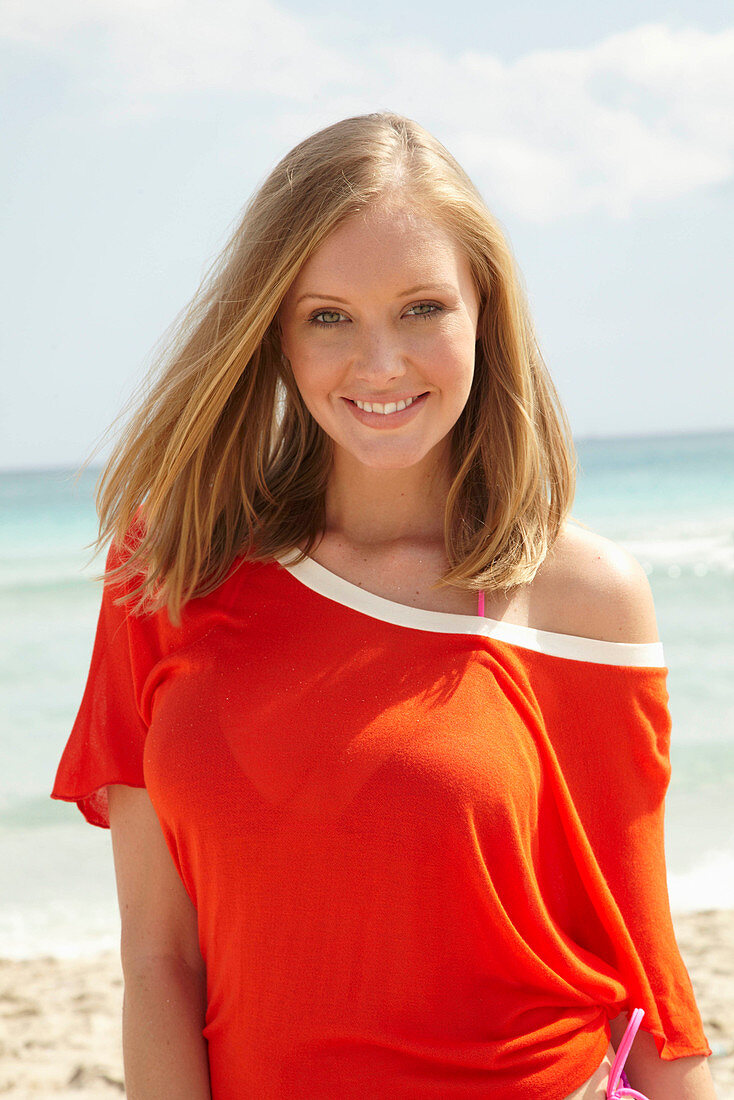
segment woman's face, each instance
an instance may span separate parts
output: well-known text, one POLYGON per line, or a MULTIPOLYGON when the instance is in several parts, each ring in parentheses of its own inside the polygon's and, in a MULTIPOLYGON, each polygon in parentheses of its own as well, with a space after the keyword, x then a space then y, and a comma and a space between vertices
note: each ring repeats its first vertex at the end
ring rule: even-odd
POLYGON ((479 302, 466 255, 447 232, 406 203, 376 206, 340 225, 304 265, 285 298, 279 313, 282 349, 291 365, 295 381, 310 413, 338 447, 365 466, 382 470, 409 467, 433 452, 437 462, 445 458, 452 429, 467 402, 473 378, 479 302))

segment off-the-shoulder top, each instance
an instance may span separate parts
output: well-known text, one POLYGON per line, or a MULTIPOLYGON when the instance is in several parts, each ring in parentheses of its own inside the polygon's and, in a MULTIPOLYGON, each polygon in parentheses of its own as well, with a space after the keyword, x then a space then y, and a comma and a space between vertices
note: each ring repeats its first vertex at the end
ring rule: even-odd
POLYGON ((196 909, 208 984, 205 1027, 214 1100, 473 1098, 561 1100, 591 1076, 608 1050, 610 1017, 640 1006, 662 1059, 711 1053, 669 915, 663 836, 664 799, 669 780, 670 720, 662 646, 596 641, 469 616, 414 609, 364 591, 309 559, 297 565, 240 560, 215 592, 187 603, 178 629, 163 611, 140 618, 113 601, 122 589, 105 584, 86 690, 58 769, 52 797, 76 801, 90 823, 108 826, 106 786, 118 783, 147 788, 177 870, 196 909))

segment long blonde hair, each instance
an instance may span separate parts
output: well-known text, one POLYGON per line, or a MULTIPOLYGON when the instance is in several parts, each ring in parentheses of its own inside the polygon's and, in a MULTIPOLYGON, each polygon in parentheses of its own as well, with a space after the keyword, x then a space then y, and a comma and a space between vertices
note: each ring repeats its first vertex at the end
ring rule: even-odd
POLYGON ((133 411, 97 483, 98 547, 111 538, 129 551, 108 577, 139 582, 128 591, 137 612, 165 607, 177 626, 183 604, 218 587, 240 554, 256 561, 310 553, 323 534, 326 490, 333 444, 307 410, 280 349, 277 311, 302 265, 340 223, 393 191, 407 187, 411 201, 452 233, 468 255, 481 304, 474 380, 468 401, 452 432, 453 479, 445 507, 444 532, 449 568, 435 584, 473 588, 507 588, 531 580, 559 532, 574 496, 575 460, 569 427, 537 345, 520 274, 501 230, 467 175, 443 146, 417 122, 385 111, 342 120, 305 139, 282 159, 247 204, 238 225, 194 297, 168 334, 141 389, 110 427, 133 411))

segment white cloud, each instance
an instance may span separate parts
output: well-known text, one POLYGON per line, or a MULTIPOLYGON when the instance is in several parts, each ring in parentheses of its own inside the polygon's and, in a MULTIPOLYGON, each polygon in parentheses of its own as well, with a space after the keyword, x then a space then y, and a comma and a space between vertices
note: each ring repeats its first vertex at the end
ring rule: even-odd
POLYGON ((340 58, 333 49, 326 48, 309 32, 306 22, 285 12, 267 0, 212 0, 207 5, 195 0, 67 0, 61 5, 51 0, 6 0, 0 11, 0 37, 60 56, 100 93, 113 99, 116 113, 137 113, 143 110, 164 110, 173 95, 209 92, 265 94, 288 101, 308 99, 328 81, 346 82, 360 75, 352 59, 340 58))
POLYGON ((501 64, 495 57, 474 51, 449 60, 438 51, 393 49, 389 60, 401 97, 417 99, 410 89, 417 75, 422 105, 450 138, 452 151, 483 183, 488 198, 499 195, 504 205, 531 219, 544 220, 601 209, 616 216, 626 216, 640 202, 672 200, 701 187, 725 181, 734 172, 734 29, 716 34, 688 31, 675 32, 663 26, 645 26, 620 34, 586 49, 533 51, 511 64, 501 64))
POLYGON ((119 116, 176 109, 180 95, 216 95, 220 108, 230 100, 251 126, 253 109, 285 140, 297 140, 320 125, 352 113, 388 106, 417 118, 439 134, 480 185, 487 199, 529 220, 545 221, 599 210, 623 218, 643 204, 672 201, 699 188, 723 183, 734 173, 734 27, 714 34, 691 28, 674 30, 662 24, 639 26, 582 49, 534 50, 510 64, 477 49, 452 57, 441 49, 440 41, 385 46, 365 33, 346 44, 330 35, 329 24, 286 12, 268 0, 212 0, 206 5, 186 0, 69 0, 61 6, 46 0, 6 0, 0 15, 0 36, 61 57, 93 92, 90 109, 119 116))

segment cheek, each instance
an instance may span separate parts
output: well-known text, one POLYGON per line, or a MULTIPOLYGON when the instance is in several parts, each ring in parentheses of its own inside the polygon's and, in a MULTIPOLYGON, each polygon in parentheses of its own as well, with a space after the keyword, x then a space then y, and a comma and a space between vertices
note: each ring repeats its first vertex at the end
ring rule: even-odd
POLYGON ((316 420, 320 420, 330 393, 334 386, 338 372, 332 364, 333 356, 309 353, 295 348, 294 356, 290 361, 293 378, 305 404, 316 420))
POLYGON ((471 341, 451 339, 445 341, 434 349, 432 357, 433 371, 437 383, 444 391, 455 393, 459 396, 467 396, 473 380, 476 352, 475 342, 472 337, 471 341))

